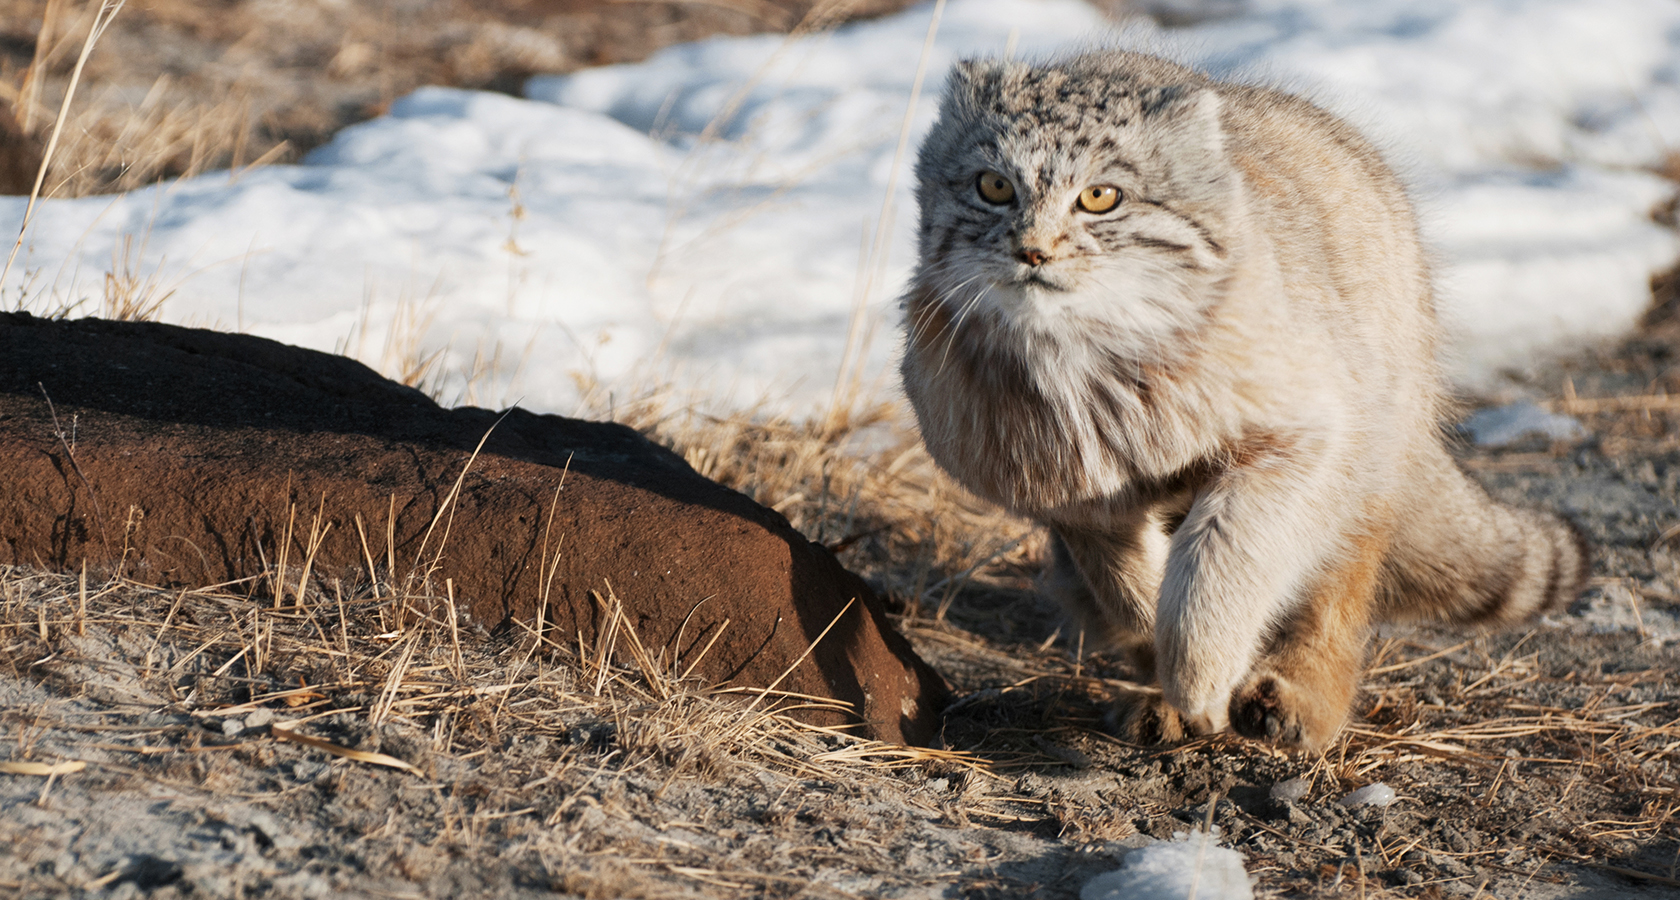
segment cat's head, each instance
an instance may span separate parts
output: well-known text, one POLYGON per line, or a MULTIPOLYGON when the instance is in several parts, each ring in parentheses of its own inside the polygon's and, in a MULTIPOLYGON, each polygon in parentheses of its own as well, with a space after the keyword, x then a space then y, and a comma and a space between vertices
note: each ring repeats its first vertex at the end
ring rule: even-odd
POLYGON ((937 123, 921 147, 916 169, 920 212, 920 261, 912 294, 943 304, 950 315, 989 317, 1000 326, 1055 330, 1093 325, 1151 340, 1189 323, 1207 301, 1207 286, 1224 274, 1234 178, 1226 156, 1220 99, 1204 76, 1152 57, 1107 51, 1047 65, 991 60, 961 61, 950 74, 937 123))

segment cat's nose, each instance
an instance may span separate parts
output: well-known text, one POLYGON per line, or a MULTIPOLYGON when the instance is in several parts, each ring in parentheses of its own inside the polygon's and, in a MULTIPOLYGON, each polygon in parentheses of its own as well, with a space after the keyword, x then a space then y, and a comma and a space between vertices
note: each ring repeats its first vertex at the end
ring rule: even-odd
POLYGON ((1036 247, 1023 247, 1017 251, 1017 255, 1020 260, 1033 267, 1039 267, 1049 260, 1049 254, 1036 247))

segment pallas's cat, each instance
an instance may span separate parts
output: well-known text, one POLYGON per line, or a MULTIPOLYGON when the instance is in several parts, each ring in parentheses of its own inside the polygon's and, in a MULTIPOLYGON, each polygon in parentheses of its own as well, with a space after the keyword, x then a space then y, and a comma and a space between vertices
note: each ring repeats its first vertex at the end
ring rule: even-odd
POLYGON ((1568 603, 1582 587, 1589 561, 1576 529, 1552 515, 1498 504, 1459 470, 1444 447, 1436 319, 1427 264, 1404 190, 1372 146, 1347 124, 1298 98, 1263 88, 1224 83, 1154 56, 1099 51, 1046 65, 987 60, 958 63, 917 164, 920 260, 906 297, 903 381, 931 455, 971 491, 1050 527, 1052 559, 1043 585, 1078 616, 1088 638, 1127 649, 1142 680, 1159 684, 1118 698, 1115 725, 1132 740, 1168 740, 1226 729, 1293 748, 1323 748, 1344 721, 1356 690, 1371 626, 1386 620, 1432 620, 1501 625, 1568 603))

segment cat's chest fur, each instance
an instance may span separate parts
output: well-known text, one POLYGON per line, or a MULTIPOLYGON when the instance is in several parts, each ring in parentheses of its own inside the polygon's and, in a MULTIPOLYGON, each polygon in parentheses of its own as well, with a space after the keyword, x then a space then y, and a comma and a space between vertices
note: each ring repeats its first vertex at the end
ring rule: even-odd
POLYGON ((913 294, 905 303, 910 326, 903 367, 906 393, 917 413, 926 446, 940 465, 982 496, 1018 512, 1039 515, 1069 512, 1093 503, 1138 502, 1185 490, 1214 470, 1224 449, 1242 440, 1244 413, 1240 378, 1223 365, 1212 365, 1186 341, 1188 352, 1148 365, 1126 357, 1100 341, 1096 324, 1062 333, 1033 332, 984 313, 958 318, 930 296, 913 294))

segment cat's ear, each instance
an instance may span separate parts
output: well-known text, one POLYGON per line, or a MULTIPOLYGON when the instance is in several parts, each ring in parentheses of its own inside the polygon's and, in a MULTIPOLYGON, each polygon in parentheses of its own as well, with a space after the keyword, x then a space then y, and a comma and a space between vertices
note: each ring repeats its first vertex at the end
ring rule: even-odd
POLYGON ((1000 66, 996 60, 981 58, 967 58, 958 61, 954 64, 948 76, 946 88, 946 97, 968 99, 973 98, 983 91, 992 86, 996 79, 1000 66))
POLYGON ((987 67, 986 60, 977 58, 965 58, 954 63, 949 74, 948 83, 949 87, 968 86, 974 84, 980 72, 987 67))
POLYGON ((1156 132, 1163 157, 1170 161, 1172 181, 1185 198, 1197 203, 1218 207, 1228 201, 1230 164, 1226 158, 1224 127, 1222 121, 1223 102, 1217 93, 1204 87, 1167 86, 1147 89, 1142 99, 1144 116, 1158 126, 1156 132))
POLYGON ((981 58, 969 58, 956 62, 949 73, 941 107, 941 118, 959 122, 971 122, 987 104, 984 99, 995 91, 1000 66, 996 60, 981 58))
POLYGON ((1223 155, 1224 135, 1221 119, 1222 102, 1215 92, 1206 88, 1180 85, 1167 85, 1148 88, 1142 92, 1141 101, 1142 113, 1145 118, 1161 124, 1176 138, 1177 149, 1205 154, 1212 159, 1223 155))

